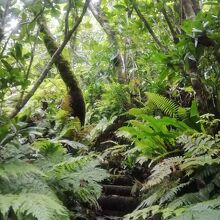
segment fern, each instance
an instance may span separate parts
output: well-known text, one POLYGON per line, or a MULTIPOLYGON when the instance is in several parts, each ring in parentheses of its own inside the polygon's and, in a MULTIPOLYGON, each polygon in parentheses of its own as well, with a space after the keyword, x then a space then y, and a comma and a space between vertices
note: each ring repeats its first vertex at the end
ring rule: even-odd
POLYGON ((172 148, 175 144, 175 140, 182 132, 187 131, 192 131, 184 122, 178 121, 174 118, 164 117, 159 119, 152 116, 141 114, 133 115, 137 117, 137 120, 129 120, 130 126, 125 126, 119 129, 118 134, 120 136, 125 136, 129 138, 134 141, 137 148, 140 149, 143 154, 151 159, 162 155, 167 153, 168 148, 172 148))
MULTIPOLYGON (((59 175, 65 172, 70 172, 75 171, 83 166, 89 159, 89 157, 85 156, 81 156, 77 157, 72 157, 66 158, 68 159, 59 163, 54 164, 51 170, 48 171, 52 173, 57 173, 59 175)), ((91 161, 91 158, 90 159, 91 161)))
POLYGON ((127 85, 122 85, 118 83, 110 83, 112 84, 107 83, 109 84, 105 84, 103 93, 102 94, 101 100, 97 102, 97 110, 103 115, 108 118, 109 118, 115 115, 118 115, 128 110, 129 106, 131 106, 131 101, 129 91, 129 89, 127 85))
POLYGON ((206 154, 209 155, 214 155, 218 149, 219 149, 217 143, 218 145, 219 140, 215 140, 211 135, 203 134, 197 134, 193 136, 189 136, 183 135, 182 136, 178 138, 177 143, 185 145, 183 146, 186 152, 185 155, 191 157, 193 157, 206 154))
POLYGON ((172 157, 174 158, 170 158, 166 159, 162 162, 156 165, 152 170, 153 171, 149 178, 149 179, 145 185, 144 184, 145 188, 148 188, 161 183, 166 177, 170 177, 169 176, 172 172, 172 168, 178 167, 183 161, 183 158, 181 157, 172 157))
POLYGON ((70 202, 74 200, 81 203, 91 204, 94 207, 98 207, 97 199, 101 193, 101 187, 98 183, 109 175, 102 169, 98 168, 99 162, 95 159, 93 154, 87 156, 71 157, 57 140, 39 139, 31 145, 26 145, 28 155, 21 153, 20 149, 24 144, 20 144, 10 147, 12 141, 7 143, 7 148, 2 148, 0 151, 6 153, 7 157, 2 159, 0 166, 0 178, 1 182, 0 187, 0 192, 1 196, 0 201, 0 211, 3 216, 8 216, 8 218, 12 218, 12 210, 14 214, 14 218, 32 220, 36 219, 47 220, 56 219, 62 220, 69 219, 68 212, 59 199, 66 201, 66 194, 70 198, 70 202), (12 159, 17 156, 19 159, 12 159), (12 151, 15 149, 19 149, 16 151, 12 151), (6 200, 6 204, 2 202, 6 200))
POLYGON ((10 194, 0 195, 0 212, 1 212, 3 216, 7 216, 11 208, 13 210, 16 215, 21 216, 22 214, 24 220, 28 217, 30 216, 34 217, 39 220, 68 220, 69 218, 68 211, 56 197, 51 197, 37 193, 24 193, 20 194, 10 194))
MULTIPOLYGON (((78 169, 74 171, 69 169, 70 167, 65 171, 60 172, 61 170, 59 166, 59 172, 52 172, 52 174, 56 179, 55 183, 58 185, 53 187, 58 187, 64 190, 65 190, 69 191, 73 193, 75 197, 84 202, 88 202, 93 204, 93 205, 97 206, 97 204, 96 200, 101 194, 101 186, 96 183, 101 181, 109 176, 104 170, 96 167, 99 163, 97 161, 91 160, 93 161, 88 161, 82 166, 78 166, 78 169)), ((65 164, 64 166, 64 171, 65 169, 65 164)), ((71 169, 73 168, 71 165, 71 169)))
POLYGON ((26 163, 22 161, 12 161, 7 163, 1 164, 0 165, 0 178, 4 179, 5 180, 10 180, 10 178, 20 178, 24 176, 28 176, 29 174, 33 174, 33 173, 40 176, 44 176, 45 174, 38 169, 37 167, 30 164, 26 163))
POLYGON ((212 166, 206 165, 208 166, 203 167, 196 172, 194 176, 195 179, 204 179, 208 177, 212 176, 217 173, 219 172, 219 166, 217 165, 210 165, 212 166))
POLYGON ((156 191, 149 196, 148 197, 147 199, 143 200, 139 206, 138 205, 137 209, 141 209, 145 207, 148 207, 153 205, 160 199, 163 194, 164 194, 165 190, 164 188, 159 187, 159 189, 155 190, 156 191))
MULTIPOLYGON (((184 219, 191 220, 197 219, 201 220, 205 220, 209 219, 214 220, 219 220, 220 218, 220 209, 219 211, 220 205, 220 199, 218 196, 218 198, 202 202, 198 203, 197 204, 185 209, 179 216, 171 218, 173 220, 180 220, 184 219)), ((178 209, 177 208, 176 213, 178 213, 178 209)))
MULTIPOLYGON (((174 219, 172 220, 189 219, 219 219, 220 199, 212 200, 219 193, 220 183, 220 177, 219 166, 220 162, 219 153, 219 147, 220 139, 218 135, 212 136, 205 133, 195 133, 192 135, 185 133, 193 130, 175 127, 175 129, 182 129, 185 134, 178 138, 177 135, 173 137, 174 143, 183 151, 170 151, 169 148, 166 148, 167 153, 162 154, 162 153, 158 151, 160 155, 154 159, 152 163, 157 163, 151 170, 152 172, 144 185, 144 189, 148 192, 143 197, 143 201, 136 211, 125 217, 127 219, 153 219, 156 214, 156 216, 162 214, 163 219, 174 219), (180 156, 174 157, 173 154, 177 152, 180 156), (196 186, 192 189, 188 188, 193 184, 196 186), (152 213, 151 207, 156 207, 153 212, 152 213), (210 216, 206 215, 206 210, 210 216), (167 158, 162 160, 161 158, 167 158)), ((135 112, 140 120, 134 123, 132 120, 132 127, 127 130, 136 144, 142 141, 144 149, 144 144, 149 148, 150 145, 144 140, 150 140, 153 135, 158 136, 162 139, 163 143, 167 143, 166 137, 170 137, 167 130, 162 127, 163 125, 167 126, 167 122, 171 123, 173 118, 163 119, 157 122, 140 112, 139 113, 135 112)), ((155 141, 155 144, 160 143, 155 141)), ((152 149, 157 149, 157 146, 152 149)))
POLYGON ((197 203, 205 200, 205 198, 204 198, 198 193, 188 193, 181 197, 176 199, 169 204, 168 207, 168 208, 175 209, 181 207, 185 205, 189 205, 197 203))
POLYGON ((193 171, 194 169, 196 172, 196 168, 197 168, 207 165, 213 165, 220 164, 220 159, 218 158, 213 159, 211 156, 203 155, 205 156, 200 156, 196 157, 188 158, 185 159, 183 164, 180 165, 180 169, 186 171, 189 176, 193 171))
POLYGON ((199 210, 194 211, 192 210, 184 212, 182 215, 172 218, 170 219, 173 220, 198 220, 196 219, 201 220, 208 220, 206 219, 215 220, 219 220, 220 218, 220 210, 217 210, 207 209, 205 210, 201 210, 197 211, 199 210))
POLYGON ((156 107, 162 111, 167 115, 171 117, 177 117, 178 115, 178 109, 181 108, 172 101, 167 98, 162 96, 158 94, 147 92, 146 93, 146 94, 148 98, 148 102, 152 102, 156 107))
POLYGON ((60 144, 58 142, 47 139, 42 139, 44 138, 40 139, 39 139, 32 144, 32 145, 35 149, 39 151, 39 153, 45 157, 52 157, 56 154, 57 155, 64 155, 66 152, 65 148, 60 144))
POLYGON ((209 198, 210 193, 213 191, 214 187, 213 183, 209 184, 198 192, 192 193, 188 193, 172 201, 168 206, 169 208, 174 209, 184 206, 193 204, 208 200, 209 198))
POLYGON ((148 217, 152 216, 157 213, 158 213, 160 207, 157 205, 153 206, 150 206, 150 207, 139 210, 136 210, 130 214, 129 214, 123 217, 125 218, 122 219, 127 220, 134 220, 141 219, 139 220, 144 219, 148 219, 148 217))
POLYGON ((160 198, 160 205, 166 202, 172 201, 172 199, 174 199, 177 194, 177 193, 181 192, 182 189, 186 187, 190 184, 190 181, 187 181, 189 182, 178 184, 177 186, 170 189, 160 198))

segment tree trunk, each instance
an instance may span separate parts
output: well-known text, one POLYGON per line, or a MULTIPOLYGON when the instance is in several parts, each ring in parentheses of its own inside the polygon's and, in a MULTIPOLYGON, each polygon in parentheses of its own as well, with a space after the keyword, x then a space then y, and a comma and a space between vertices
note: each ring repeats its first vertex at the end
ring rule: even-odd
POLYGON ((115 32, 110 25, 105 15, 101 9, 100 7, 101 1, 101 0, 99 2, 99 3, 94 4, 90 3, 89 8, 95 18, 100 25, 103 29, 106 34, 107 34, 110 44, 113 49, 114 54, 114 58, 112 59, 114 68, 116 73, 118 77, 118 82, 121 83, 125 83, 127 79, 126 78, 125 67, 125 63, 122 55, 120 51, 118 43, 116 38, 116 34, 115 32))
POLYGON ((186 18, 194 18, 196 14, 195 10, 194 9, 194 5, 192 1, 190 0, 180 0, 182 1, 182 5, 184 13, 186 18))
MULTIPOLYGON (((197 61, 191 58, 188 58, 187 63, 189 68, 187 72, 190 78, 192 86, 196 94, 196 98, 198 102, 199 109, 202 114, 210 112, 216 114, 216 107, 213 99, 211 95, 208 91, 200 76, 199 75, 198 65, 197 61)), ((199 6, 199 2, 195 0, 181 0, 182 5, 182 9, 184 12, 186 19, 193 19, 196 15, 200 9, 199 6)))
MULTIPOLYGON (((78 85, 78 84, 77 80, 72 71, 68 61, 60 54, 61 55, 58 55, 54 63, 58 70, 60 74, 60 75, 67 87, 70 98, 70 103, 72 110, 71 115, 75 117, 78 117, 81 123, 81 125, 84 125, 86 112, 85 104, 82 92, 78 85)), ((53 56, 53 55, 58 48, 54 39, 52 35, 47 27, 45 19, 42 18, 42 19, 38 21, 39 27, 40 25, 40 30, 44 35, 44 43, 50 55, 53 56)))

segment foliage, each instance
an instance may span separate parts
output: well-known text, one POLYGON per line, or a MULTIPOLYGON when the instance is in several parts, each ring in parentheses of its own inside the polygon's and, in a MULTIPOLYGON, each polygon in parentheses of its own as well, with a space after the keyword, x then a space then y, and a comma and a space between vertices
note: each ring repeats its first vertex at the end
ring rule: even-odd
MULTIPOLYGON (((157 108, 161 110, 167 115, 171 117, 177 117, 179 112, 183 109, 184 112, 184 109, 178 106, 173 102, 167 98, 154 93, 151 93, 147 92, 146 94, 148 98, 149 101, 147 102, 152 102, 157 108)), ((149 106, 149 103, 148 104, 149 106)))
POLYGON ((128 121, 131 126, 126 126, 119 129, 119 135, 124 135, 134 141, 136 147, 140 150, 142 154, 150 159, 154 159, 158 156, 164 155, 170 151, 175 150, 175 140, 182 132, 191 131, 191 128, 186 125, 185 123, 174 118, 165 117, 159 118, 154 117, 149 115, 143 114, 143 112, 135 109, 129 111, 130 115, 136 116, 137 119, 128 121))
POLYGON ((47 220, 54 219, 62 219, 64 220, 69 219, 67 210, 63 207, 63 205, 58 199, 58 202, 55 196, 55 198, 51 198, 45 195, 36 193, 22 193, 17 195, 15 194, 5 194, 0 196, 0 206, 1 212, 5 219, 9 215, 10 209, 12 209, 20 219, 34 219, 30 217, 32 216, 37 219, 47 220))
MULTIPOLYGON (((96 100, 92 100, 94 99, 91 95, 95 96, 96 95, 96 91, 92 94, 89 94, 90 98, 89 97, 88 103, 93 109, 93 114, 97 117, 99 116, 98 120, 99 119, 103 119, 101 118, 105 117, 109 119, 114 116, 122 113, 129 109, 132 105, 130 96, 129 92, 130 90, 129 86, 125 85, 121 85, 118 83, 105 83, 107 84, 103 84, 101 90, 98 86, 99 97, 96 97, 96 100)), ((90 90, 90 92, 94 92, 92 91, 90 90)))
MULTIPOLYGON (((68 208, 67 198, 80 202, 82 204, 89 204, 94 207, 98 207, 96 200, 100 195, 101 191, 101 186, 97 184, 108 176, 105 171, 97 167, 99 164, 94 155, 72 157, 62 145, 59 141, 42 138, 32 139, 31 143, 27 138, 27 131, 30 136, 32 131, 27 127, 18 129, 14 135, 4 137, 1 142, 1 152, 0 175, 1 183, 0 192, 1 196, 0 201, 0 209, 2 216, 16 216, 21 219, 69 219, 70 213, 67 208, 68 208)), ((36 135, 42 135, 39 131, 36 135)), ((71 205, 76 205, 76 202, 71 205)))
POLYGON ((126 169, 131 169, 138 164, 147 172, 151 172, 143 186, 143 201, 136 211, 125 217, 125 219, 141 219, 151 218, 155 215, 164 219, 219 219, 219 144, 220 84, 219 71, 220 57, 219 53, 220 47, 219 0, 191 1, 193 13, 189 16, 183 2, 176 1, 107 0, 92 2, 101 16, 94 16, 89 8, 71 39, 67 37, 69 32, 80 16, 85 1, 81 0, 76 1, 50 0, 40 1, 2 0, 0 4, 0 181, 0 209, 3 219, 68 219, 70 215, 69 210, 78 209, 77 205, 98 207, 96 200, 102 191, 98 182, 107 177, 107 173, 100 168, 95 154, 91 153, 85 143, 90 145, 113 121, 115 117, 128 111, 132 118, 120 128, 118 134, 119 142, 125 137, 130 139, 107 150, 104 154, 123 158, 126 169), (86 126, 82 129, 76 118, 69 117, 72 107, 68 101, 67 90, 44 46, 43 36, 39 29, 39 21, 43 16, 58 46, 68 42, 61 51, 84 93, 87 106, 86 126), (124 73, 124 81, 118 80, 120 73, 124 73), (201 3, 199 8, 195 3, 201 3))
POLYGON ((143 186, 143 190, 149 192, 144 196, 145 198, 136 211, 126 216, 125 219, 133 219, 137 218, 144 219, 147 217, 152 217, 155 215, 162 215, 164 219, 206 219, 206 210, 213 219, 218 219, 219 214, 218 209, 219 198, 216 199, 215 192, 219 190, 220 183, 219 174, 219 135, 213 136, 203 133, 195 133, 191 135, 185 134, 175 138, 176 143, 182 148, 183 152, 181 155, 176 157, 167 155, 165 159, 157 161, 151 170, 151 174, 143 186))

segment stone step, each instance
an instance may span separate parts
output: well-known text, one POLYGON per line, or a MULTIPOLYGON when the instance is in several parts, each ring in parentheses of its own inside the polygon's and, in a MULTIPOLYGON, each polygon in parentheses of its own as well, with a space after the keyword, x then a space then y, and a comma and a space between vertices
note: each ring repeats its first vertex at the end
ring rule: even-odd
POLYGON ((103 189, 103 193, 106 195, 114 195, 127 196, 131 196, 132 186, 115 185, 103 185, 105 184, 102 185, 103 189))
POLYGON ((123 211, 127 212, 126 211, 130 212, 134 210, 138 205, 138 199, 134 197, 123 196, 115 195, 102 195, 98 200, 98 202, 102 210, 106 210, 123 211))
POLYGON ((96 214, 96 216, 95 220, 122 220, 124 215, 128 214, 128 211, 122 211, 106 210, 102 210, 101 212, 96 214))
POLYGON ((122 220, 122 217, 110 216, 98 216, 94 219, 97 220, 122 220))
POLYGON ((102 182, 105 185, 117 185, 128 186, 132 186, 133 184, 133 180, 130 176, 120 175, 111 175, 110 177, 102 182))

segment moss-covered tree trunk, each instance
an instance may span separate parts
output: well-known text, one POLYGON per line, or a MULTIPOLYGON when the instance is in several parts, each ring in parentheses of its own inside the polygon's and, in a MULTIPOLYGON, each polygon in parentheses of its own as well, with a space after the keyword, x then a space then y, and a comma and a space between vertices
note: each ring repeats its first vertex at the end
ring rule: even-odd
MULTIPOLYGON (((78 117, 81 123, 81 125, 84 125, 86 112, 85 104, 82 92, 78 84, 77 80, 72 71, 69 62, 60 54, 57 58, 54 63, 58 70, 60 74, 60 75, 67 87, 70 98, 70 103, 72 111, 71 110, 71 115, 75 117, 78 117)), ((40 30, 44 35, 44 43, 50 55, 53 56, 53 55, 58 48, 54 38, 53 37, 46 24, 45 18, 44 20, 43 18, 38 21, 39 27, 40 25, 40 30)))

